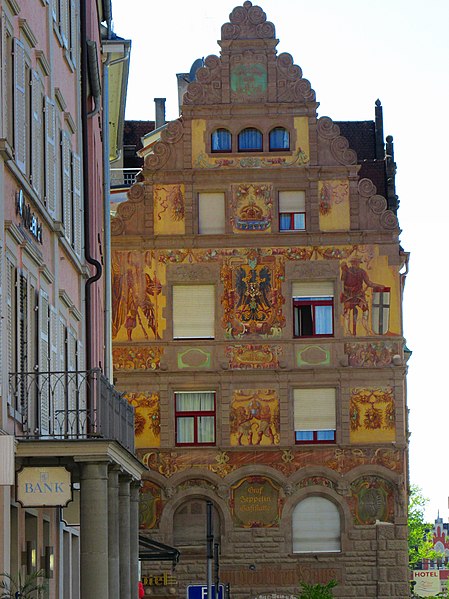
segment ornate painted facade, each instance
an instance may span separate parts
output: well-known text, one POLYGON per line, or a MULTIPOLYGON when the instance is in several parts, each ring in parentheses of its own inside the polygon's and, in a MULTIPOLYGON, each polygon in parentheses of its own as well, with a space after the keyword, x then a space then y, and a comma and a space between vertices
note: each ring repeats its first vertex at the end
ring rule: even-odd
MULTIPOLYGON (((406 527, 407 480, 406 363, 402 325, 402 292, 408 255, 400 248, 391 139, 384 146, 381 103, 376 103, 376 122, 361 130, 358 123, 338 122, 317 115, 316 94, 288 53, 277 55, 275 29, 261 8, 246 2, 231 13, 229 22, 222 26, 219 56, 208 56, 184 93, 181 118, 164 126, 142 154, 144 169, 113 217, 113 353, 116 382, 136 408, 136 440, 139 456, 148 469, 142 494, 141 530, 153 538, 181 549, 176 585, 178 596, 184 596, 187 584, 205 583, 205 568, 199 566, 205 543, 205 499, 213 502, 216 539, 221 545, 221 582, 232 582, 232 595, 240 599, 267 593, 297 594, 300 579, 315 583, 337 578, 340 598, 357 596, 402 599, 408 594, 406 527), (319 528, 313 512, 321 505, 337 531, 331 541, 330 525, 319 528), (375 566, 388 553, 395 570, 375 566), (307 539, 302 518, 311 523, 313 542, 307 539)), ((151 588, 162 596, 174 591, 151 588)))

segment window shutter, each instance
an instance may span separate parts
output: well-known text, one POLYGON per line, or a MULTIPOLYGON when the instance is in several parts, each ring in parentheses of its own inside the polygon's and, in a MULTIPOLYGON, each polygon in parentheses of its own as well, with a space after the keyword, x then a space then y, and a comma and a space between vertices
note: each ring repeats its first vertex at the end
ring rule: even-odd
POLYGON ((279 213, 290 213, 305 212, 305 191, 279 191, 279 213))
POLYGON ((65 237, 70 244, 72 244, 72 209, 71 186, 71 140, 68 132, 63 130, 61 133, 61 153, 62 187, 62 213, 65 232, 65 237))
POLYGON ((39 387, 41 391, 40 396, 39 408, 40 424, 40 432, 45 435, 49 435, 50 405, 50 382, 48 372, 50 370, 49 365, 49 301, 48 294, 40 289, 39 296, 39 364, 40 382, 39 387), (41 373, 45 373, 43 376, 41 373))
POLYGON ((62 434, 65 430, 66 421, 65 400, 66 389, 64 373, 66 369, 66 325, 65 321, 62 317, 55 314, 56 320, 56 349, 56 361, 57 365, 56 370, 59 374, 55 378, 55 382, 54 386, 55 390, 55 433, 58 435, 62 434))
POLYGON ((1 126, 0 138, 9 139, 8 122, 8 115, 11 110, 8 100, 9 100, 9 86, 13 84, 9 79, 9 73, 8 62, 11 58, 11 54, 8 50, 8 41, 6 21, 6 17, 4 13, 1 14, 1 46, 0 50, 1 60, 1 72, 2 76, 1 79, 2 103, 1 126))
MULTIPOLYGON (((67 331, 67 370, 69 374, 68 377, 68 404, 69 410, 76 410, 76 398, 77 378, 75 374, 70 374, 76 372, 76 333, 72 327, 69 327, 67 331)), ((74 422, 77 416, 72 411, 72 417, 69 417, 70 421, 74 422)))
POLYGON ((17 296, 16 279, 16 270, 14 265, 7 257, 6 262, 6 280, 7 288, 6 292, 7 314, 7 321, 6 325, 7 331, 7 353, 8 375, 13 373, 16 369, 16 328, 17 324, 16 319, 16 300, 17 296))
MULTIPOLYGON (((2 353, 3 345, 3 323, 4 322, 0 321, 0 396, 4 397, 3 396, 3 388, 2 382, 3 384, 3 362, 2 358, 3 352, 2 353)), ((2 247, 0 244, 0 311, 3 304, 3 286, 2 288, 3 282, 3 254, 2 247)))
POLYGON ((45 200, 48 210, 54 218, 56 215, 56 132, 55 109, 55 103, 49 97, 45 97, 45 200))
POLYGON ((81 163, 79 155, 72 153, 72 186, 73 194, 72 192, 73 206, 73 239, 72 244, 76 254, 80 257, 81 255, 82 239, 82 216, 81 193, 81 163))
POLYGON ((69 20, 69 0, 60 0, 60 30, 63 44, 67 49, 69 46, 69 29, 70 25, 69 20))
POLYGON ((83 343, 80 341, 76 341, 76 368, 79 373, 78 376, 78 401, 79 409, 86 414, 86 417, 80 417, 80 425, 85 433, 87 432, 88 418, 86 410, 87 408, 87 387, 88 381, 85 372, 85 357, 83 343))
POLYGON ((59 0, 52 0, 51 3, 52 17, 55 22, 57 22, 58 14, 58 4, 59 0))
POLYGON ((215 328, 215 289, 213 285, 175 285, 173 288, 173 337, 178 339, 187 338, 214 338, 215 328))
POLYGON ((43 103, 43 85, 39 73, 33 70, 32 73, 32 109, 31 162, 31 180, 32 186, 38 195, 39 199, 43 199, 42 187, 43 139, 43 125, 42 121, 43 103))
POLYGON ((76 0, 70 0, 70 51, 72 63, 75 68, 77 64, 78 50, 78 22, 76 6, 76 0))
POLYGON ((26 172, 26 128, 27 124, 26 105, 26 88, 25 47, 18 39, 14 39, 14 154, 16 163, 20 170, 24 173, 26 172))
POLYGON ((303 297, 334 297, 334 286, 333 282, 327 281, 311 281, 309 282, 293 282, 292 287, 292 297, 298 298, 303 297))
POLYGON ((330 501, 322 497, 312 496, 304 499, 297 505, 293 512, 293 552, 339 552, 341 549, 341 543, 340 538, 341 534, 340 515, 337 506, 330 501))
POLYGON ((198 199, 199 213, 199 234, 221 234, 225 232, 225 193, 199 193, 198 199))
POLYGON ((336 393, 334 388, 321 388, 319 389, 294 389, 294 430, 299 431, 336 430, 336 393))

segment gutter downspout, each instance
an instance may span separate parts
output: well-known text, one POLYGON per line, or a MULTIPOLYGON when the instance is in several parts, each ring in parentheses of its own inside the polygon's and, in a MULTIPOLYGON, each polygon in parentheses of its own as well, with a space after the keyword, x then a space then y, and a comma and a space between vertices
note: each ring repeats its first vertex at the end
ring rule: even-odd
MULTIPOLYGON (((104 330, 104 374, 111 384, 113 383, 112 350, 112 301, 111 260, 112 256, 111 247, 110 184, 109 140, 109 108, 108 104, 109 92, 109 67, 116 64, 129 60, 130 50, 128 47, 125 56, 111 61, 109 52, 103 66, 103 137, 106 150, 103 155, 104 216, 104 262, 105 284, 104 330)), ((111 29, 111 20, 107 20, 107 39, 110 39, 111 29)), ((118 160, 119 156, 114 159, 118 160)))
MULTIPOLYGON (((94 267, 95 272, 94 275, 88 278, 85 284, 86 324, 86 366, 87 370, 91 370, 94 366, 92 364, 92 357, 91 342, 89 338, 92 334, 91 295, 91 285, 102 277, 102 267, 99 261, 94 258, 91 254, 90 241, 90 222, 89 199, 90 195, 89 191, 88 162, 89 157, 88 144, 88 119, 87 96, 88 66, 87 29, 86 0, 80 0, 80 33, 81 55, 81 109, 82 131, 82 153, 83 175, 83 200, 84 216, 85 248, 85 259, 87 263, 94 267)), ((88 411, 90 414, 93 409, 91 399, 88 395, 88 411)))

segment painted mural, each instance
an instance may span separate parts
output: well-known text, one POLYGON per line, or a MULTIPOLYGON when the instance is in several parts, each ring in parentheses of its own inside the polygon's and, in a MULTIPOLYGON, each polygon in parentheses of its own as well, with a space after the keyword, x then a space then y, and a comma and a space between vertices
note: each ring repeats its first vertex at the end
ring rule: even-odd
POLYGON ((225 260, 221 271, 221 279, 223 283, 224 293, 222 300, 223 311, 222 324, 228 338, 240 338, 248 334, 258 334, 262 336, 273 337, 280 336, 281 328, 285 326, 285 318, 282 313, 282 306, 285 302, 281 292, 281 286, 284 276, 283 263, 274 257, 269 256, 263 257, 260 252, 250 250, 247 254, 246 262, 240 258, 233 258, 225 260))
POLYGON ((330 447, 323 449, 319 448, 294 450, 288 449, 283 450, 274 448, 269 451, 254 451, 253 447, 249 451, 244 448, 230 452, 218 450, 214 448, 195 451, 195 461, 193 465, 191 456, 185 452, 179 451, 164 451, 156 450, 148 451, 138 450, 138 454, 143 463, 151 470, 169 478, 175 474, 186 471, 192 468, 213 472, 222 478, 244 466, 254 467, 255 462, 261 466, 267 466, 279 471, 285 476, 290 476, 306 466, 324 466, 341 474, 345 474, 354 468, 363 465, 380 465, 394 472, 403 472, 403 454, 399 449, 380 447, 350 448, 340 448, 330 447))
POLYGON ((158 268, 158 261, 153 257, 151 252, 127 251, 112 251, 112 338, 117 341, 146 341, 150 339, 160 339, 165 326, 165 320, 162 316, 162 311, 165 306, 165 298, 162 294, 162 289, 165 282, 165 269, 158 268))
POLYGON ((244 345, 235 345, 226 347, 226 354, 229 359, 229 367, 232 369, 271 369, 279 367, 279 357, 282 353, 282 347, 278 345, 261 344, 263 345, 248 344, 244 345))
POLYGON ((234 390, 230 408, 230 441, 232 446, 278 445, 280 438, 279 398, 275 390, 258 389, 256 390, 234 390))
POLYGON ((179 369, 193 369, 204 368, 206 369, 211 367, 211 352, 203 350, 199 348, 187 348, 177 352, 177 365, 179 369))
POLYGON ((250 57, 247 61, 243 55, 243 61, 235 63, 231 67, 230 77, 231 91, 231 96, 233 101, 261 101, 266 97, 267 83, 267 68, 265 64, 254 62, 250 57))
POLYGON ((233 227, 233 231, 237 233, 254 231, 256 232, 272 230, 271 229, 273 198, 273 186, 270 184, 231 184, 231 211, 232 209, 231 222, 233 227))
POLYGON ((349 182, 346 180, 332 180, 328 181, 318 181, 319 205, 319 222, 320 230, 324 231, 341 230, 346 230, 350 229, 350 212, 349 189, 349 182))
POLYGON ((236 525, 245 528, 271 528, 279 525, 283 505, 284 501, 280 491, 280 487, 272 480, 264 476, 251 476, 243 479, 231 487, 231 495, 230 504, 231 514, 236 525))
POLYGON ((114 345, 112 350, 113 366, 115 371, 130 370, 155 370, 159 367, 161 355, 163 354, 163 347, 132 344, 122 346, 114 345))
POLYGON ((157 235, 163 234, 176 235, 181 235, 185 233, 185 188, 184 184, 173 184, 169 185, 155 185, 153 190, 154 212, 154 233, 157 235))
POLYGON ((147 480, 143 480, 141 489, 140 490, 139 513, 139 528, 143 530, 153 529, 159 526, 160 519, 163 509, 162 492, 160 487, 147 480))
POLYGON ((329 366, 331 362, 331 350, 329 345, 309 345, 297 349, 296 354, 298 367, 323 366, 329 366))
POLYGON ((351 443, 369 443, 390 442, 395 441, 395 410, 393 389, 387 385, 386 387, 364 388, 352 388, 350 398, 350 439, 351 443))
POLYGON ((383 522, 394 522, 394 490, 392 485, 387 481, 381 478, 374 476, 366 476, 356 480, 351 484, 350 489, 351 494, 348 501, 353 517, 354 524, 359 525, 370 525, 375 524, 376 520, 383 522))
POLYGON ((362 343, 345 343, 344 350, 347 355, 350 366, 371 368, 372 367, 384 367, 390 365, 393 361, 393 356, 400 354, 399 343, 379 341, 378 342, 362 343))
POLYGON ((158 393, 127 393, 125 396, 130 404, 135 407, 135 449, 142 448, 160 447, 160 401, 158 393))

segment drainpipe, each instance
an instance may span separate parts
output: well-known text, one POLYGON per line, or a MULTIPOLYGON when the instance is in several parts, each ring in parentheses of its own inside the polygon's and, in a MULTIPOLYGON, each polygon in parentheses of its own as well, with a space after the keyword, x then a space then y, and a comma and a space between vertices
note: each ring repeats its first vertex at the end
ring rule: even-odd
MULTIPOLYGON (((86 324, 86 366, 87 370, 91 370, 94 366, 92 363, 92 352, 90 342, 88 336, 92 335, 91 294, 91 290, 92 284, 99 280, 102 275, 102 267, 99 261, 94 258, 91 254, 90 241, 90 225, 89 200, 90 194, 89 190, 88 165, 89 156, 88 145, 88 119, 87 96, 88 66, 87 25, 86 4, 86 0, 80 0, 80 33, 81 55, 81 110, 82 132, 82 153, 83 175, 84 228, 85 236, 85 261, 94 268, 94 275, 88 278, 85 284, 86 324)), ((87 409, 91 411, 94 407, 90 404, 87 409)), ((89 396, 87 401, 91 404, 91 400, 89 396)))

